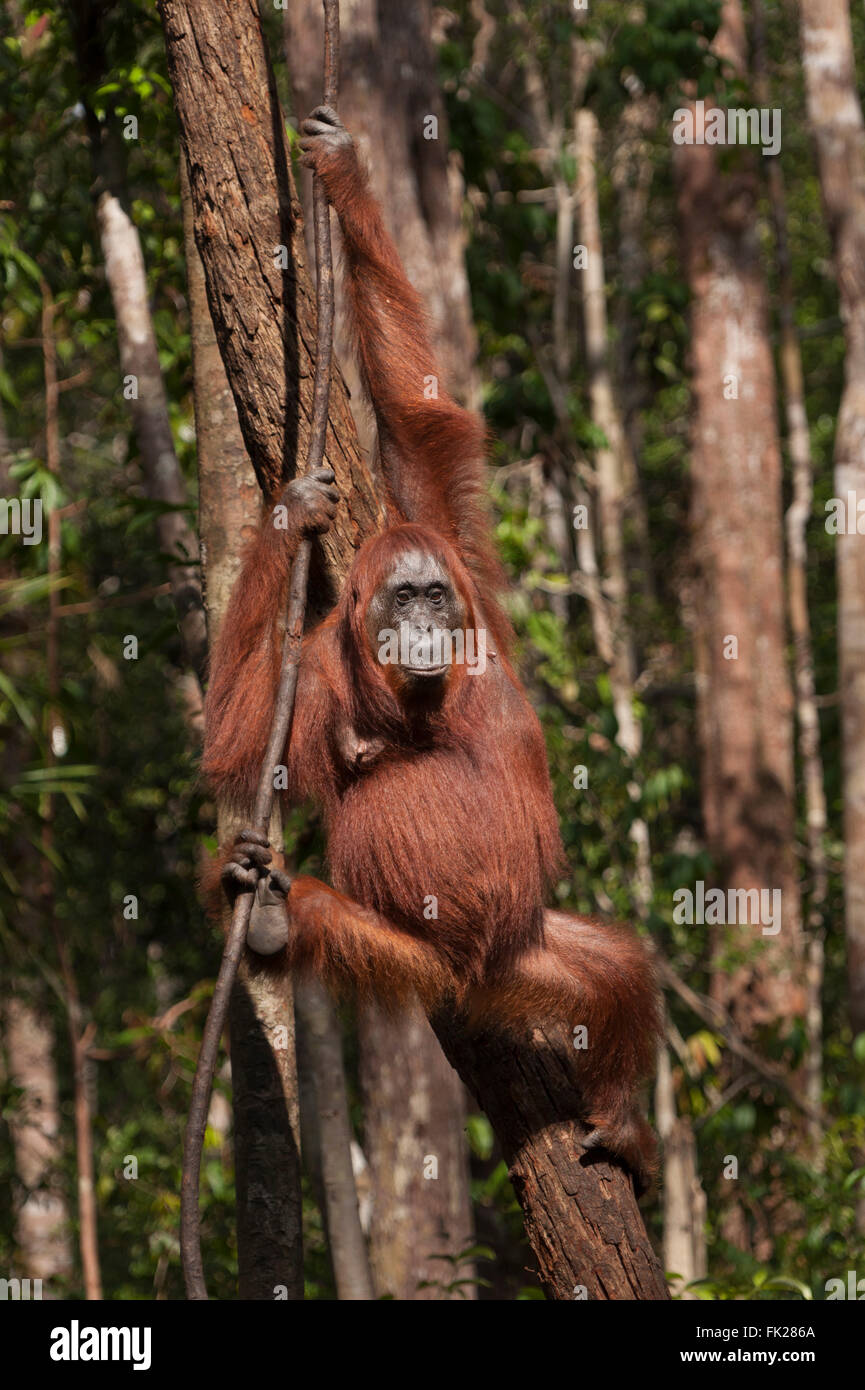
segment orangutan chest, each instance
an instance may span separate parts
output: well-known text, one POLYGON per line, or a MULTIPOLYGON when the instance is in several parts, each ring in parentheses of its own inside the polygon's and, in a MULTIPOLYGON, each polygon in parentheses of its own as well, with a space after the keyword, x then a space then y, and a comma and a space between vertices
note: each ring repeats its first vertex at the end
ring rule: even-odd
POLYGON ((401 921, 422 924, 434 922, 461 929, 518 913, 522 909, 527 881, 539 894, 541 877, 537 830, 526 802, 506 776, 495 776, 495 769, 467 767, 466 760, 443 752, 391 764, 385 763, 351 785, 332 814, 329 827, 329 855, 335 885, 359 901, 401 921))

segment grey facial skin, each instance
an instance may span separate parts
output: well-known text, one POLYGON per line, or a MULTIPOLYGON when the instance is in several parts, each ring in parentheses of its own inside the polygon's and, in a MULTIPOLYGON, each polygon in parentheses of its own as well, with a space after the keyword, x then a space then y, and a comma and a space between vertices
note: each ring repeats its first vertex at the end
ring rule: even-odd
POLYGON ((466 618, 465 604, 447 572, 434 557, 417 548, 404 553, 369 605, 366 616, 367 633, 373 652, 378 650, 379 634, 386 629, 399 631, 402 624, 408 624, 411 641, 411 664, 400 664, 398 669, 400 681, 409 691, 418 690, 426 685, 443 686, 450 664, 433 665, 435 629, 453 630, 464 627, 466 618))

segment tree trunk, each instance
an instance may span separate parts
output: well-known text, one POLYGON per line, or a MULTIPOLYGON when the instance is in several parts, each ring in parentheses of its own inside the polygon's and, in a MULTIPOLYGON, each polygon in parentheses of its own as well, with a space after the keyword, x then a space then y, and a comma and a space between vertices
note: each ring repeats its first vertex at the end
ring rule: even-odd
POLYGON ((706 1195, 699 1178, 695 1137, 690 1118, 677 1115, 676 1093, 668 1044, 659 1048, 658 1072, 655 1089, 655 1116, 663 1154, 663 1258, 668 1277, 674 1279, 673 1290, 679 1298, 689 1302, 699 1296, 686 1288, 689 1284, 705 1276, 707 1269, 707 1254, 705 1229, 707 1210, 706 1195))
POLYGON ((295 981, 295 1002, 298 1024, 302 1026, 304 1044, 310 1055, 310 1067, 314 1084, 325 1220, 338 1298, 342 1301, 372 1301, 375 1297, 366 1246, 359 1218, 358 1199, 352 1162, 352 1135, 343 1063, 340 1028, 330 996, 317 979, 295 981))
POLYGON ((661 1266, 648 1239, 634 1195, 632 1180, 623 1167, 607 1162, 600 1153, 582 1158, 581 1138, 587 1131, 576 1115, 578 1107, 569 1050, 573 1043, 565 1030, 534 1028, 531 1046, 505 1035, 463 1035, 447 1019, 440 1017, 433 1022, 442 1047, 490 1119, 502 1148, 537 1262, 537 1275, 547 1296, 555 1300, 667 1300, 669 1295, 661 1266))
MULTIPOLYGON (((195 237, 204 268, 209 304, 248 453, 265 497, 273 499, 306 455, 311 423, 316 325, 314 287, 307 266, 301 217, 285 143, 284 126, 254 0, 218 0, 202 8, 185 0, 161 0, 167 56, 195 211, 195 237)), ((370 475, 357 450, 345 386, 337 370, 331 391, 326 456, 345 504, 320 548, 326 567, 312 587, 324 603, 331 601, 357 547, 378 527, 383 517, 370 475)))
MULTIPOLYGON (((248 450, 260 479, 272 493, 296 463, 293 439, 305 448, 312 392, 308 344, 314 341, 314 302, 304 268, 302 234, 282 137, 283 127, 254 4, 215 0, 203 10, 185 0, 161 0, 169 64, 191 182, 197 240, 205 268, 211 312, 248 450), (291 269, 273 280, 268 271, 270 250, 281 240, 291 269)), ((585 1167, 579 1162, 585 1128, 575 1117, 578 1100, 568 1062, 548 1049, 538 1029, 532 1046, 510 1038, 463 1037, 450 1024, 435 1025, 446 1053, 489 1114, 510 1164, 545 1287, 555 1298, 571 1298, 580 1279, 594 1298, 667 1298, 663 1275, 644 1230, 628 1174, 594 1155, 585 1167)), ((357 453, 344 390, 337 377, 331 403, 329 446, 350 520, 341 515, 324 548, 334 579, 344 574, 352 548, 379 517, 370 480, 357 453)), ((275 1181, 272 1166, 265 1181, 275 1181)))
MULTIPOLYGON (((624 538, 625 484, 637 476, 613 387, 608 358, 606 295, 597 176, 598 121, 593 111, 584 107, 575 113, 575 144, 580 237, 586 249, 586 265, 580 275, 590 408, 593 422, 606 438, 606 444, 596 450, 597 499, 604 574, 603 591, 610 613, 612 647, 609 660, 609 676, 619 744, 632 766, 642 747, 642 730, 635 713, 635 659, 633 638, 628 618, 628 584, 624 538)), ((644 818, 635 815, 630 830, 637 862, 631 891, 642 920, 648 915, 652 894, 651 857, 648 828, 644 818)), ((640 788, 632 779, 627 787, 632 801, 639 801, 640 788)), ((580 61, 578 44, 575 65, 580 61)))
MULTIPOLYGON (((42 799, 40 905, 46 921, 50 926, 60 967, 72 1067, 74 1104, 79 1240, 85 1296, 88 1301, 100 1301, 103 1296, 98 1244, 93 1147, 90 1075, 87 1051, 89 1039, 85 1032, 78 988, 65 937, 55 915, 54 797, 49 791, 42 799)), ((63 728, 60 713, 59 595, 57 586, 61 576, 61 525, 59 512, 56 506, 49 512, 47 571, 52 587, 49 598, 46 640, 47 731, 45 765, 49 769, 55 768, 57 759, 55 740, 63 728)), ((45 384, 45 445, 46 469, 57 479, 60 475, 59 392, 54 324, 55 307, 46 282, 42 282, 42 346, 45 384)))
MULTIPOLYGON (((19 1191, 14 1194, 15 1265, 23 1277, 44 1280, 43 1298, 58 1299, 72 1273, 73 1261, 69 1208, 61 1177, 62 1145, 53 1020, 40 999, 28 997, 28 983, 22 975, 10 973, 5 977, 0 1012, 0 1040, 3 1046, 2 1073, 21 1092, 19 1103, 10 1109, 7 1121, 19 1191)), ((44 950, 46 933, 38 906, 39 855, 29 826, 13 826, 13 833, 7 832, 3 849, 7 872, 19 884, 18 931, 38 951, 44 950)), ((20 722, 4 727, 1 752, 3 784, 13 786, 30 755, 30 741, 20 722)), ((4 655, 4 672, 15 685, 33 680, 32 646, 11 644, 4 655)), ((3 410, 0 404, 0 495, 13 496, 16 486, 9 471, 14 456, 3 410)), ((0 562, 0 582, 14 581, 18 574, 13 550, 0 562)), ((7 612, 0 623, 0 637, 17 630, 22 615, 7 612)))
MULTIPOLYGON (((424 0, 353 0, 342 34, 340 113, 370 167, 372 185, 409 277, 428 305, 435 349, 449 390, 465 401, 473 396, 475 345, 459 215, 459 172, 450 167, 447 130, 430 34, 431 6, 424 0), (424 122, 432 114, 437 122, 437 139, 424 139, 424 122)), ((397 1020, 370 1006, 359 1017, 360 1077, 364 1098, 364 1150, 370 1166, 373 1197, 370 1252, 377 1293, 399 1299, 442 1298, 441 1287, 419 1288, 426 1281, 446 1282, 443 1255, 455 1256, 473 1243, 463 1086, 447 1061, 422 1011, 416 1007, 397 1020), (438 1160, 438 1180, 425 1177, 430 1155, 438 1160)), ((299 118, 317 105, 323 28, 321 0, 296 0, 285 12, 286 54, 299 118)), ((369 421, 343 330, 341 362, 349 374, 357 428, 363 440, 369 421)), ((468 1283, 452 1296, 473 1297, 477 1289, 468 1283)), ((311 210, 311 180, 306 179, 304 204, 311 210)), ((460 1265, 459 1277, 471 1278, 473 1265, 460 1265)))
MULTIPOLYGON (((742 151, 732 172, 722 172, 712 145, 677 147, 678 203, 691 296, 694 420, 692 447, 692 555, 695 569, 694 614, 703 814, 709 846, 725 889, 781 891, 781 922, 735 921, 719 932, 718 947, 746 954, 744 963, 721 963, 712 976, 713 995, 731 1013, 740 1032, 805 1013, 799 892, 794 854, 794 790, 791 693, 786 663, 781 502, 781 461, 777 430, 774 367, 769 340, 767 298, 756 235, 756 180, 751 159, 742 151)), ((744 37, 739 0, 726 0, 715 46, 741 73, 744 69, 744 37)))
MULTIPOLYGON (((654 598, 647 514, 636 462, 642 445, 640 410, 644 388, 634 367, 637 328, 631 302, 645 274, 647 264, 645 223, 652 177, 649 137, 658 120, 657 99, 635 88, 620 120, 617 144, 611 173, 618 203, 618 254, 621 282, 617 316, 617 384, 621 406, 621 420, 617 418, 612 439, 621 431, 621 465, 624 493, 621 516, 626 520, 630 508, 640 562, 636 581, 647 599, 654 598)), ((697 1148, 690 1116, 679 1114, 669 1046, 660 1046, 655 1094, 655 1117, 662 1148, 663 1257, 665 1270, 679 1276, 674 1288, 685 1301, 698 1296, 681 1290, 706 1272, 707 1261, 705 1222, 706 1200, 699 1176, 697 1148)), ((642 820, 637 827, 636 845, 644 864, 642 880, 651 887, 648 828, 642 820)), ((585 317, 587 334, 598 311, 587 305, 585 317)), ((606 322, 597 344, 603 350, 607 335, 606 322)), ((597 187, 593 187, 592 206, 598 208, 597 187)), ((631 687, 628 698, 633 705, 634 691, 631 687)), ((645 890, 641 901, 647 905, 645 890)), ((603 294, 599 306, 603 314, 603 294)))
POLYGON ((656 599, 646 499, 638 465, 644 445, 641 412, 649 403, 646 376, 635 369, 639 333, 641 326, 634 306, 649 264, 646 230, 654 166, 651 141, 659 123, 659 99, 635 87, 620 118, 610 172, 617 202, 617 254, 620 284, 615 313, 615 344, 616 381, 626 447, 623 455, 626 464, 624 514, 633 531, 638 564, 631 566, 632 587, 638 587, 648 602, 656 599))
POLYGON ((45 1015, 24 998, 22 981, 9 981, 17 995, 6 1000, 3 1017, 3 1037, 9 1081, 21 1091, 21 1101, 8 1118, 17 1175, 24 1195, 16 1202, 15 1231, 17 1258, 24 1276, 45 1281, 45 1297, 56 1298, 59 1290, 51 1287, 52 1281, 67 1282, 73 1270, 68 1205, 58 1179, 61 1154, 59 1105, 53 1031, 45 1015))
MULTIPOLYGON (((294 1056, 294 1012, 290 988, 247 952, 233 994, 230 1017, 237 1168, 238 1233, 241 1298, 273 1298, 275 1288, 285 1289, 289 1298, 303 1297, 298 1103, 294 1056)), ((191 205, 187 217, 187 250, 195 364, 195 395, 199 464, 201 541, 211 634, 215 637, 237 574, 243 535, 258 521, 260 494, 253 480, 235 406, 208 309, 204 273, 194 238, 191 205)), ((344 1269, 344 1244, 337 1233, 337 1248, 332 1252, 340 1297, 365 1296, 356 1278, 344 1269)), ((219 843, 228 843, 241 827, 225 806, 218 807, 219 843)), ((359 491, 373 497, 371 482, 358 460, 345 455, 345 470, 355 468, 359 491)), ((344 544, 333 554, 343 574, 349 563, 344 544)), ((278 206, 275 169, 258 171, 274 178, 273 209, 278 206)), ((301 334, 310 342, 314 337, 314 324, 304 323, 301 334)), ((304 305, 315 306, 308 284, 304 285, 304 305)), ((329 1228, 345 1229, 329 1212, 329 1228)), ((331 1167, 338 1156, 329 1150, 326 1161, 331 1167)), ((269 477, 263 465, 258 471, 259 481, 269 477)), ((188 198, 188 173, 184 163, 183 178, 188 198)), ((352 1251, 361 1237, 358 1223, 352 1251)), ((343 1157, 350 1162, 348 1142, 343 1157)))
MULTIPOLYGON (((779 284, 778 313, 780 332, 780 364, 789 457, 792 466, 793 496, 786 514, 788 611, 793 645, 797 730, 804 791, 808 876, 807 907, 807 1001, 806 1028, 808 1048, 804 1063, 806 1098, 811 1109, 808 1124, 814 1154, 823 1141, 824 1127, 819 1120, 823 1088, 823 1032, 822 991, 824 972, 824 917, 828 887, 828 868, 826 848, 827 819, 807 582, 808 578, 807 528, 813 505, 813 471, 802 359, 795 321, 795 300, 787 223, 786 195, 780 158, 765 160, 779 284)), ((771 107, 763 0, 752 0, 756 94, 761 106, 771 107)))
POLYGON ((854 1033, 865 1031, 865 635, 865 547, 856 525, 856 503, 865 498, 865 126, 858 94, 847 0, 800 0, 801 33, 808 113, 815 140, 823 202, 834 249, 835 266, 846 345, 844 385, 835 438, 835 496, 845 502, 854 495, 853 524, 837 536, 838 636, 843 744, 845 909, 851 1021, 854 1033))
POLYGON ((376 1007, 362 1009, 359 1020, 360 1076, 364 1107, 364 1151, 370 1165, 372 1184, 370 1254, 377 1295, 402 1300, 476 1298, 476 1285, 468 1283, 446 1291, 452 1279, 473 1279, 474 1262, 456 1262, 456 1257, 473 1244, 473 1221, 468 1181, 464 1095, 459 1076, 445 1058, 425 1015, 416 1007, 393 1019, 376 1007))

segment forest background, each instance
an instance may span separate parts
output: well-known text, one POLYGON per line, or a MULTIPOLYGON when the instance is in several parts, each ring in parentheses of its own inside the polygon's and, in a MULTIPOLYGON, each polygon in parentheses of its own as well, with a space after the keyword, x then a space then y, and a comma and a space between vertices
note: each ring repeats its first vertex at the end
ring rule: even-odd
MULTIPOLYGON (((433 9, 423 0, 359 0, 344 7, 344 118, 358 138, 410 275, 427 297, 448 382, 487 416, 491 437, 490 493, 525 679, 544 728, 570 869, 556 892, 563 905, 639 923, 658 948, 669 1013, 651 1105, 664 1156, 663 1178, 643 1213, 678 1297, 826 1298, 828 1281, 865 1267, 865 570, 856 506, 865 496, 865 12, 840 0, 654 0, 649 4, 469 0, 433 9), (709 107, 757 107, 780 113, 781 151, 675 143, 676 114, 700 98, 709 107), (682 920, 682 894, 698 886, 781 891, 780 931, 682 920)), ((0 1272, 45 1280, 56 1297, 181 1298, 177 1229, 182 1131, 219 945, 196 891, 203 854, 216 848, 215 809, 198 777, 204 632, 176 617, 177 592, 198 579, 198 481, 218 440, 196 431, 192 345, 206 358, 207 325, 196 321, 193 254, 162 24, 150 3, 28 5, 9 0, 0 21, 0 492, 43 504, 42 544, 0 535, 0 1021, 0 1272)), ((490 1125, 444 1062, 423 1019, 362 1018, 339 1005, 356 1188, 376 1297, 527 1299, 541 1297, 513 1191, 490 1125), (441 1155, 445 1181, 424 1178, 427 1155, 441 1155)), ((212 1103, 202 1187, 212 1293, 233 1298, 237 1273, 231 1071, 226 1062, 212 1103)), ((290 139, 320 93, 316 0, 261 9, 290 139)), ((316 999, 298 1010, 306 1298, 336 1296, 304 1028, 316 999)), ((307 811, 286 827, 293 864, 320 870, 325 846, 307 811)), ((258 495, 234 425, 222 440, 240 452, 249 507, 258 495)))

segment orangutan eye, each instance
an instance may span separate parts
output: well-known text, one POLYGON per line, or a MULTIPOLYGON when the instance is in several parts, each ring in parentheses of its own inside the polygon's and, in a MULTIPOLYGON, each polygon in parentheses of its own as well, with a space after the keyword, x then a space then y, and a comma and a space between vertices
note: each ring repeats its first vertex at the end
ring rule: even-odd
POLYGON ((412 591, 408 586, 403 586, 396 592, 396 599, 399 604, 406 604, 412 599, 412 591))
POLYGON ((430 588, 428 592, 428 597, 432 603, 438 605, 442 603, 444 599, 444 590, 442 586, 437 585, 430 588))

